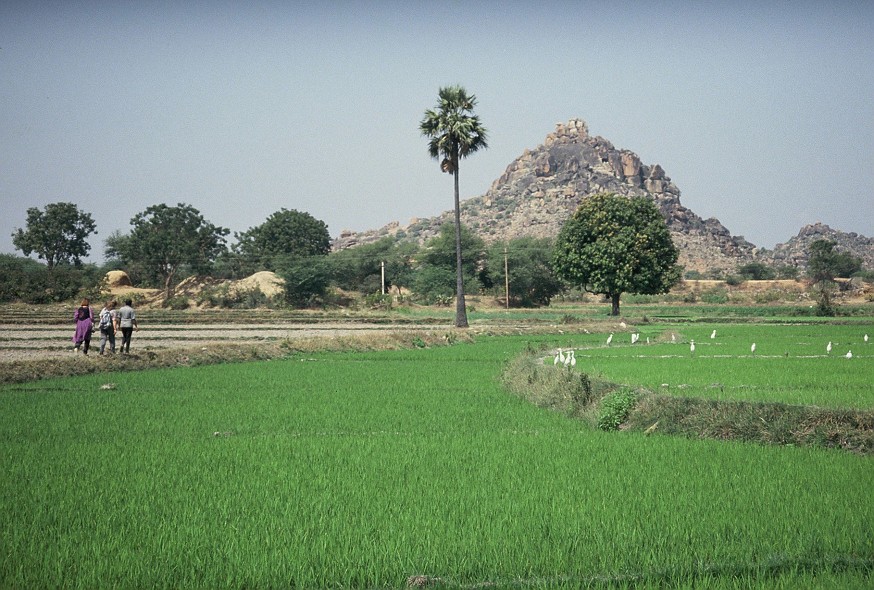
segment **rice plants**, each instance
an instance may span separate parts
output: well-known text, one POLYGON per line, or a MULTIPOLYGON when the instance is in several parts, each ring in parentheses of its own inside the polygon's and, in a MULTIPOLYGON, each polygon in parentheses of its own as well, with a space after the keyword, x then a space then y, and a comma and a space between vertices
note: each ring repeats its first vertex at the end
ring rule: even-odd
POLYGON ((576 355, 581 369, 617 382, 644 386, 654 390, 677 395, 752 401, 770 401, 794 404, 868 409, 874 407, 874 390, 871 385, 874 374, 874 350, 863 342, 863 327, 840 325, 740 325, 720 326, 715 340, 708 337, 714 326, 703 324, 666 329, 663 325, 643 328, 643 338, 650 337, 653 344, 604 348, 583 341, 576 355), (852 348, 856 349, 853 358, 848 360, 843 353, 852 348), (827 343, 834 341, 836 353, 827 353, 827 343), (691 339, 696 342, 696 351, 691 354, 688 343, 691 339), (678 342, 671 343, 669 333, 679 335, 678 342), (756 352, 750 352, 751 342, 757 343, 756 352))
POLYGON ((105 376, 87 376, 0 389, 0 585, 12 587, 198 587, 402 588, 412 575, 440 581, 444 586, 559 587, 686 584, 698 587, 770 586, 775 579, 790 586, 811 577, 860 584, 868 581, 874 560, 871 459, 839 453, 597 432, 559 414, 536 408, 502 391, 496 378, 503 363, 527 345, 551 339, 515 337, 436 349, 359 353, 319 353, 279 361, 115 374, 115 389, 101 389, 105 376))

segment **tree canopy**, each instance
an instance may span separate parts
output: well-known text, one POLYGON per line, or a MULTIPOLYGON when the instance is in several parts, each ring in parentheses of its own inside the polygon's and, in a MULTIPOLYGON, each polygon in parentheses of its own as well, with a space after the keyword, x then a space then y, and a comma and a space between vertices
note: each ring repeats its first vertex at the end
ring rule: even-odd
MULTIPOLYGON (((419 265, 413 279, 413 290, 426 301, 432 301, 457 295, 455 288, 457 284, 457 240, 456 229, 453 223, 445 223, 440 229, 440 233, 426 243, 418 255, 419 265)), ((461 268, 465 282, 469 284, 477 282, 485 255, 484 241, 463 224, 460 228, 460 238, 462 258, 463 262, 461 268)))
POLYGON ((861 260, 846 252, 836 250, 837 243, 829 240, 821 239, 810 243, 808 254, 808 274, 814 282, 832 281, 836 278, 848 278, 857 272, 861 270, 861 260))
POLYGON ((229 233, 229 229, 216 226, 206 220, 197 209, 187 204, 180 203, 174 207, 162 204, 152 206, 131 218, 132 231, 127 235, 115 234, 106 241, 106 255, 110 258, 118 258, 124 263, 132 263, 154 276, 161 278, 167 299, 173 294, 174 281, 180 268, 186 265, 194 273, 206 272, 214 259, 225 250, 225 236, 229 233))
POLYGON ((672 240, 664 218, 652 200, 645 197, 626 197, 614 194, 603 193, 588 197, 565 224, 559 234, 553 256, 553 265, 558 275, 589 292, 607 296, 612 301, 612 315, 619 315, 621 293, 655 294, 667 292, 681 277, 681 269, 676 265, 679 253, 672 240))
POLYGON ((49 270, 58 264, 67 263, 80 264, 82 257, 87 256, 91 245, 86 241, 89 235, 97 233, 95 223, 90 214, 82 211, 73 203, 59 202, 46 205, 43 211, 35 207, 27 209, 26 229, 18 228, 12 235, 13 245, 27 256, 34 252, 40 258, 45 260, 49 270))
POLYGON ((563 284, 553 270, 552 261, 553 242, 547 238, 522 237, 502 243, 495 243, 489 248, 487 265, 490 278, 494 284, 496 292, 504 293, 505 283, 509 283, 510 304, 526 307, 538 305, 548 305, 553 297, 562 290, 563 284), (507 261, 508 281, 505 281, 505 251, 507 261))
POLYGON ((385 277, 386 289, 393 288, 409 287, 412 273, 412 261, 418 248, 414 242, 400 242, 390 237, 385 237, 375 242, 331 253, 329 259, 335 284, 342 289, 359 291, 364 294, 380 293, 382 285, 382 263, 385 263, 385 277))
POLYGON ((306 257, 329 254, 331 241, 327 226, 324 222, 315 218, 308 213, 283 208, 269 216, 265 222, 244 232, 236 234, 237 242, 233 249, 244 259, 244 263, 251 271, 264 270, 276 270, 276 257, 306 257))
POLYGON ((439 160, 442 171, 454 175, 454 198, 456 257, 456 327, 468 327, 464 294, 464 278, 462 256, 459 184, 459 163, 461 159, 481 149, 487 148, 487 133, 478 116, 473 113, 477 98, 460 86, 441 87, 438 92, 438 103, 435 109, 427 109, 419 127, 422 135, 429 138, 428 151, 432 157, 439 160))

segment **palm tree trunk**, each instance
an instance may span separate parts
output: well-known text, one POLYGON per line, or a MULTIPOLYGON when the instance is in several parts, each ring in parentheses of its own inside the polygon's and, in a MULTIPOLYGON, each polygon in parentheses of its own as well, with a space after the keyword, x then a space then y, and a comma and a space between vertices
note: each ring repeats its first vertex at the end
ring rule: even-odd
POLYGON ((461 226, 460 219, 459 175, 458 156, 455 157, 455 167, 453 172, 454 180, 455 227, 456 241, 456 262, 457 266, 456 287, 456 311, 455 326, 459 328, 467 328, 469 325, 467 320, 463 280, 462 255, 461 226))

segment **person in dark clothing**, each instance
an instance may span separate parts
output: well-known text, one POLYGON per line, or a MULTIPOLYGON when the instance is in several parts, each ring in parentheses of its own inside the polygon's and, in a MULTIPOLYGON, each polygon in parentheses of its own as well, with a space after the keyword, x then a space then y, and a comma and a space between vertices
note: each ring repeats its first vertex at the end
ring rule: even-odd
POLYGON ((116 327, 122 332, 122 339, 120 349, 122 353, 130 354, 130 344, 133 331, 138 330, 138 326, 135 311, 132 306, 132 299, 127 299, 124 306, 118 310, 116 317, 116 327))

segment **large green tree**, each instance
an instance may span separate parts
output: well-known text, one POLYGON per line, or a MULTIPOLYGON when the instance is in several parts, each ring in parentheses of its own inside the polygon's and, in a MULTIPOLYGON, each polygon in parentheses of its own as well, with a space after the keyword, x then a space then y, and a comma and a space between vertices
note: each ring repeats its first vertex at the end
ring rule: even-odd
POLYGON ((269 216, 265 222, 244 232, 236 234, 237 242, 234 246, 234 251, 243 258, 243 264, 252 271, 263 270, 276 270, 277 258, 294 257, 305 257, 325 255, 329 253, 331 245, 330 235, 326 224, 308 213, 283 208, 269 216))
POLYGON ((420 123, 420 130, 423 136, 429 137, 428 149, 431 156, 440 161, 441 170, 452 175, 454 179, 454 204, 456 239, 456 327, 467 327, 468 323, 465 304, 461 236, 459 182, 459 164, 461 159, 479 150, 487 147, 487 133, 478 116, 473 113, 477 98, 460 86, 441 87, 438 92, 438 102, 435 108, 426 110, 424 117, 420 123))
POLYGON ((115 234, 106 240, 106 257, 119 259, 123 264, 134 264, 162 280, 166 298, 172 297, 179 268, 186 267, 196 273, 207 272, 213 260, 225 250, 225 236, 229 234, 229 229, 216 226, 206 220, 197 209, 187 204, 180 203, 176 206, 161 204, 152 206, 134 216, 130 221, 132 229, 129 235, 115 234))
POLYGON ((553 265, 558 275, 589 292, 607 296, 612 302, 611 314, 618 317, 620 310, 621 293, 657 294, 666 292, 681 278, 681 268, 676 265, 679 253, 672 240, 664 218, 652 200, 646 197, 629 197, 605 193, 587 197, 560 231, 553 257, 553 265))
POLYGON ((48 268, 52 269, 56 264, 66 263, 81 264, 81 258, 87 255, 90 249, 87 239, 89 235, 97 233, 95 223, 90 214, 82 211, 73 203, 59 202, 46 205, 43 211, 35 207, 27 209, 26 229, 17 228, 12 235, 13 245, 27 256, 34 252, 40 258, 45 260, 48 268))

